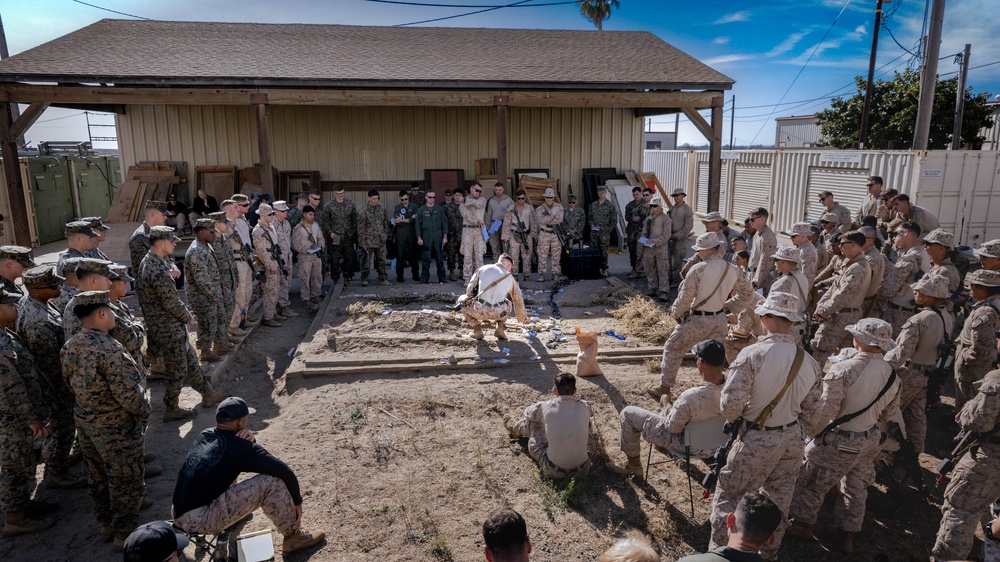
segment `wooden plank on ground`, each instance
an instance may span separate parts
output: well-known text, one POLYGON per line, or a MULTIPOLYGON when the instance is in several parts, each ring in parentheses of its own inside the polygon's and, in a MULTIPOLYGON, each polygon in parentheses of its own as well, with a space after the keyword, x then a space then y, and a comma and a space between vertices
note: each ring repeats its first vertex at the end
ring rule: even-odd
POLYGON ((139 180, 127 180, 116 190, 114 198, 108 211, 106 221, 111 223, 120 222, 129 222, 131 209, 137 194, 140 182, 139 180))

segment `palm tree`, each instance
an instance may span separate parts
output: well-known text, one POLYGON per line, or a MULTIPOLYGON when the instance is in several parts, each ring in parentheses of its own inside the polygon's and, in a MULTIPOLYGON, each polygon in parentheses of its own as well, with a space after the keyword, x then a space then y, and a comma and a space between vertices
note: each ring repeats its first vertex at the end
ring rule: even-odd
POLYGON ((619 0, 578 0, 578 4, 582 15, 593 22, 600 32, 602 29, 603 20, 610 18, 612 7, 619 8, 619 0))

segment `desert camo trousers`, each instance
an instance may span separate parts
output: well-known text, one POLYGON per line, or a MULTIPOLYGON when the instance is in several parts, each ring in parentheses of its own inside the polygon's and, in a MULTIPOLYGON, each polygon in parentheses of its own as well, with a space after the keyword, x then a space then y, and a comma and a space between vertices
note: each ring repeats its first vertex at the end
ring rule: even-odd
POLYGON ((553 279, 561 275, 561 260, 562 245, 558 236, 554 233, 544 232, 540 232, 537 244, 538 270, 539 275, 544 276, 548 275, 548 267, 550 260, 552 265, 551 269, 553 279))
POLYGON ((671 387, 675 385, 677 373, 684 357, 695 344, 709 338, 724 342, 727 332, 728 325, 724 312, 711 316, 689 315, 682 322, 677 324, 665 343, 661 363, 661 385, 671 387))
POLYGON ((944 494, 944 503, 942 509, 942 520, 931 555, 940 560, 966 560, 970 555, 977 527, 987 515, 988 506, 1000 496, 1000 444, 986 443, 967 452, 957 464, 944 494))
POLYGON ((849 312, 840 312, 827 319, 820 324, 811 343, 813 356, 822 370, 828 358, 838 352, 844 347, 851 347, 853 343, 853 337, 845 328, 861 318, 861 310, 854 310, 849 312))
POLYGON ((281 479, 268 475, 259 474, 248 479, 233 485, 210 503, 187 512, 176 518, 176 524, 189 533, 208 534, 217 534, 230 527, 260 507, 282 535, 287 536, 293 533, 292 529, 296 519, 294 503, 285 483, 281 479))
POLYGON ((234 291, 235 299, 234 308, 229 327, 239 327, 242 315, 245 311, 249 315, 249 308, 253 287, 253 275, 251 266, 245 261, 239 260, 236 262, 238 275, 237 284, 234 291))
MULTIPOLYGON (((620 412, 621 442, 621 450, 629 457, 635 457, 641 454, 641 437, 651 444, 679 454, 685 454, 683 434, 670 433, 667 428, 667 421, 665 417, 641 408, 629 405, 620 412)), ((703 458, 712 455, 714 451, 691 450, 692 458, 699 457, 703 458)))
POLYGON ((927 377, 923 371, 905 365, 900 367, 897 371, 901 384, 899 405, 904 422, 906 436, 913 444, 918 454, 923 452, 927 429, 926 405, 927 399, 927 377))
POLYGON ((483 265, 483 256, 486 250, 486 245, 479 228, 467 228, 463 227, 462 237, 461 252, 464 257, 463 268, 463 278, 467 280, 483 265))

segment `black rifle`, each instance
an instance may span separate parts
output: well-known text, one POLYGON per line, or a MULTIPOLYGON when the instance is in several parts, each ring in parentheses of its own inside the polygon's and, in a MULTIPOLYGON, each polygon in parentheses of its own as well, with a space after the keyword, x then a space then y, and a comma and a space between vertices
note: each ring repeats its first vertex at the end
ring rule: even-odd
POLYGON ((955 466, 955 460, 961 457, 966 451, 975 445, 979 438, 979 433, 966 430, 964 430, 956 437, 957 443, 949 455, 941 461, 937 468, 938 475, 937 482, 940 484, 945 484, 950 480, 948 476, 955 466))
POLYGON ((515 227, 515 234, 518 238, 522 246, 528 246, 528 239, 526 235, 526 227, 524 223, 521 219, 515 204, 512 208, 513 213, 516 220, 515 227))
POLYGON ((741 417, 731 423, 727 421, 724 427, 724 431, 729 437, 726 443, 718 448, 711 458, 707 462, 709 471, 704 477, 701 484, 705 491, 703 495, 703 499, 708 499, 722 469, 726 466, 728 454, 740 435, 740 431, 744 423, 744 419, 741 417))
POLYGON ((900 445, 900 449, 895 453, 894 462, 899 463, 906 475, 918 489, 922 499, 926 501, 928 498, 928 489, 924 482, 922 471, 919 462, 919 456, 913 444, 909 439, 905 438, 899 425, 895 422, 890 422, 887 433, 886 434, 887 438, 896 440, 900 445))
POLYGON ((282 253, 281 248, 276 243, 272 243, 267 251, 271 256, 278 264, 280 272, 287 278, 289 275, 282 253))
MULTIPOLYGON (((953 376, 953 371, 956 349, 957 347, 954 341, 947 339, 938 346, 938 355, 934 367, 928 375, 927 394, 926 406, 928 410, 933 406, 940 402, 941 388, 945 380, 953 376)), ((945 334, 946 339, 949 335, 945 334)))

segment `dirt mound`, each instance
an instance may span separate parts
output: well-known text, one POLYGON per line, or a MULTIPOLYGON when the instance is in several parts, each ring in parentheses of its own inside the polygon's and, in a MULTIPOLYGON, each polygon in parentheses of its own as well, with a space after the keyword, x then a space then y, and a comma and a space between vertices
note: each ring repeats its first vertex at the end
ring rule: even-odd
POLYGON ((332 333, 341 335, 348 334, 359 335, 368 332, 376 332, 384 336, 387 332, 403 333, 407 334, 408 339, 416 339, 413 334, 441 334, 454 332, 462 328, 462 320, 456 315, 439 311, 408 311, 382 310, 383 305, 375 303, 369 307, 378 310, 377 315, 368 310, 350 317, 340 324, 330 329, 332 333))

